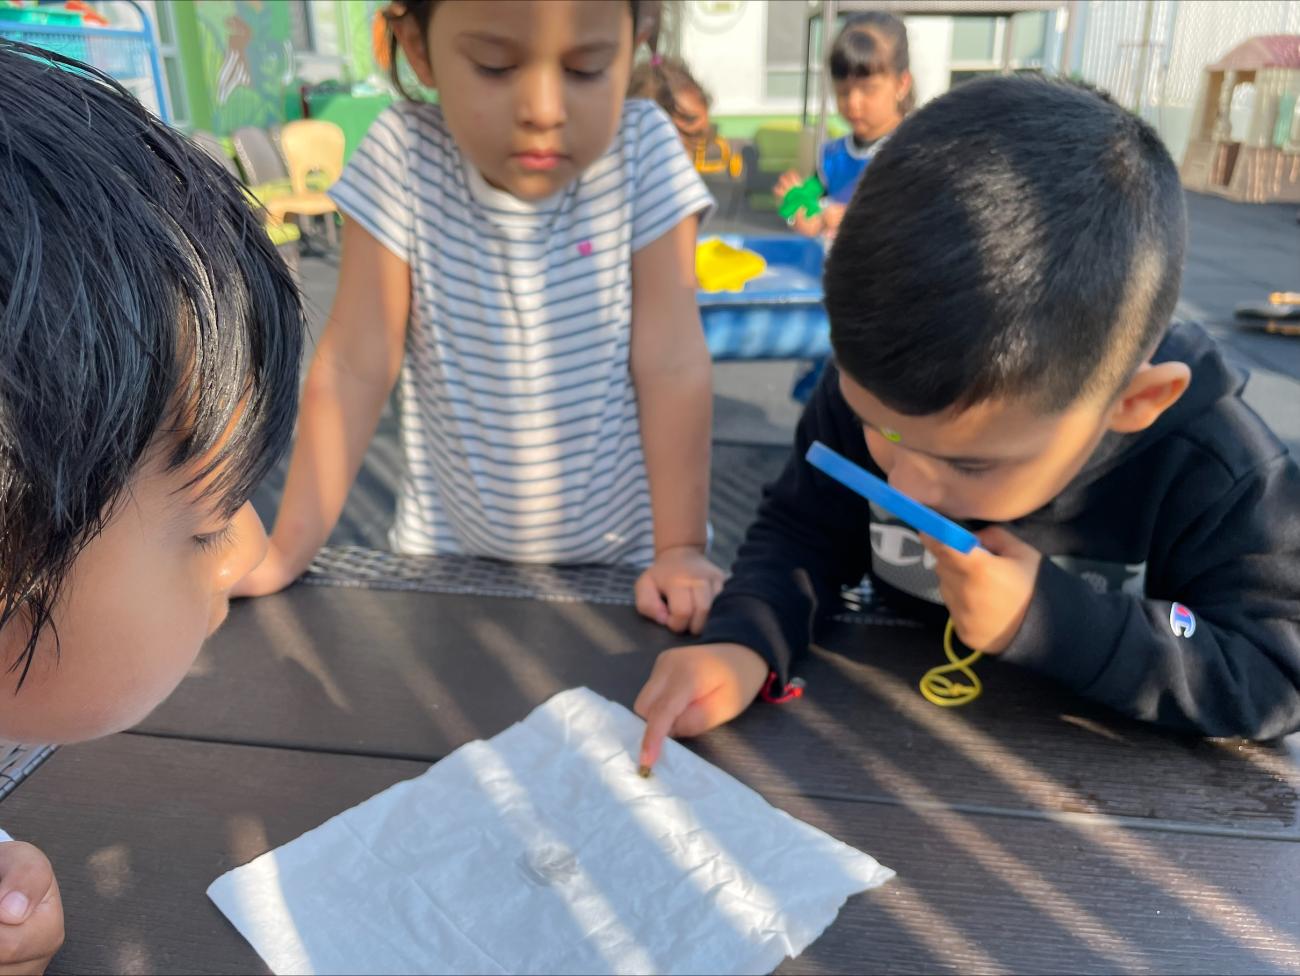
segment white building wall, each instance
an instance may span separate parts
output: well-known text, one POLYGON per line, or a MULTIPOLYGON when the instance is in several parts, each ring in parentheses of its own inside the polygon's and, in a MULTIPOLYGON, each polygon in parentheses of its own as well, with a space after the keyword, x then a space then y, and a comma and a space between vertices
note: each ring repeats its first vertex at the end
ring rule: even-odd
POLYGON ((684 5, 681 37, 682 55, 697 80, 713 95, 713 114, 761 114, 772 110, 765 105, 766 13, 764 0, 741 0, 734 11, 722 10, 714 14, 710 5, 687 0, 684 5))
MULTIPOLYGON (((714 97, 714 114, 729 115, 798 113, 801 105, 798 99, 773 99, 766 96, 767 0, 741 0, 734 4, 714 4, 704 0, 684 0, 681 15, 681 54, 696 77, 714 97)), ((921 16, 906 18, 918 104, 947 89, 953 24, 950 17, 921 16)), ((791 4, 798 0, 773 0, 791 4)))
POLYGON ((926 16, 904 17, 907 30, 911 69, 918 106, 948 89, 953 27, 952 17, 926 16))
MULTIPOLYGON (((766 91, 768 11, 769 3, 809 7, 800 0, 682 0, 680 11, 680 53, 696 77, 713 96, 713 112, 718 115, 797 114, 802 106, 798 97, 770 98, 766 91)), ((953 34, 953 17, 935 15, 918 15, 904 17, 908 31, 912 71, 919 104, 947 90, 949 83, 953 34)), ((1050 28, 1045 59, 1049 68, 1054 68, 1060 57, 1062 22, 1050 28)), ((1142 0, 1117 0, 1115 7, 1141 8, 1142 0)), ((816 91, 811 102, 815 112, 816 91)))

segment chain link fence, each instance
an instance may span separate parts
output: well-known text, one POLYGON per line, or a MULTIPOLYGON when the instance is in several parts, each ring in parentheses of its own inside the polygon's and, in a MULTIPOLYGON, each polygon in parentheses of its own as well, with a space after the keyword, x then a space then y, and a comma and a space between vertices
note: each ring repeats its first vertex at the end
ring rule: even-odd
MULTIPOLYGON (((1180 158, 1187 142, 1204 68, 1246 39, 1262 34, 1300 34, 1300 3, 1293 0, 1089 0, 1077 6, 1081 43, 1075 57, 1076 74, 1111 93, 1116 99, 1154 124, 1176 158, 1180 158)), ((1254 95, 1249 85, 1237 91, 1232 110, 1233 132, 1244 132, 1254 95)))

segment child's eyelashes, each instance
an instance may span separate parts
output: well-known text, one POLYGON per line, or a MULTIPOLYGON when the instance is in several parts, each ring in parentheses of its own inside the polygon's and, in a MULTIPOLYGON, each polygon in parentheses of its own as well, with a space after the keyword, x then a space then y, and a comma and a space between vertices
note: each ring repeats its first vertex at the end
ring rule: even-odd
POLYGON ((210 533, 198 534, 193 536, 193 540, 200 550, 207 552, 218 552, 234 540, 234 524, 232 520, 220 529, 210 533))
MULTIPOLYGON (((474 66, 477 73, 486 78, 498 80, 506 78, 518 67, 514 65, 496 65, 484 64, 475 62, 474 66)), ((604 77, 607 72, 607 68, 603 67, 595 69, 583 69, 570 67, 565 69, 566 74, 575 81, 584 82, 596 81, 604 77)))
POLYGON ((960 474, 966 477, 977 477, 987 474, 993 470, 993 465, 971 465, 949 462, 950 468, 960 474))

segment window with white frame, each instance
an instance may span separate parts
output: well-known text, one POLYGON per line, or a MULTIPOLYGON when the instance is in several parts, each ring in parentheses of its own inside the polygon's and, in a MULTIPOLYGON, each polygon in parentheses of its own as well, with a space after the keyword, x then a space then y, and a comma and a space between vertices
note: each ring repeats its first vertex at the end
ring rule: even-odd
POLYGON ((982 75, 1000 73, 1003 67, 1002 55, 1007 18, 998 16, 955 16, 953 20, 952 42, 950 62, 950 86, 982 75))
POLYGON ((953 17, 952 45, 950 55, 950 86, 979 76, 1010 71, 1040 70, 1044 67, 1048 43, 1049 16, 1046 11, 1027 11, 1008 16, 961 15, 953 17))
MULTIPOLYGON (((777 106, 795 107, 800 101, 803 93, 803 80, 807 5, 801 0, 771 0, 767 3, 766 46, 764 72, 765 84, 764 95, 766 101, 777 106)), ((810 81, 811 90, 816 91, 820 75, 820 64, 813 64, 814 73, 810 81)))

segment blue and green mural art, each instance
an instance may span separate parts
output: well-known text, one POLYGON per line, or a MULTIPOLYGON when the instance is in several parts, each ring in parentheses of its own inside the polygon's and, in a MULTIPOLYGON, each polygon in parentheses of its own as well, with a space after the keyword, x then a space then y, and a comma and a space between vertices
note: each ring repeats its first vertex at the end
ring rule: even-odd
MULTIPOLYGON (((295 116, 300 82, 295 69, 290 4, 280 0, 180 0, 176 5, 183 57, 194 62, 185 71, 195 124, 226 136, 241 126, 267 127, 295 116)), ((338 60, 339 81, 348 84, 363 83, 364 94, 375 95, 385 73, 376 53, 376 25, 386 0, 314 0, 311 10, 318 38, 329 35, 329 51, 317 52, 338 60)))
POLYGON ((290 34, 289 5, 275 0, 205 0, 196 4, 199 52, 204 75, 209 81, 212 126, 218 133, 229 133, 242 126, 264 127, 283 121, 285 113, 285 93, 290 89, 294 76, 294 58, 290 34))

